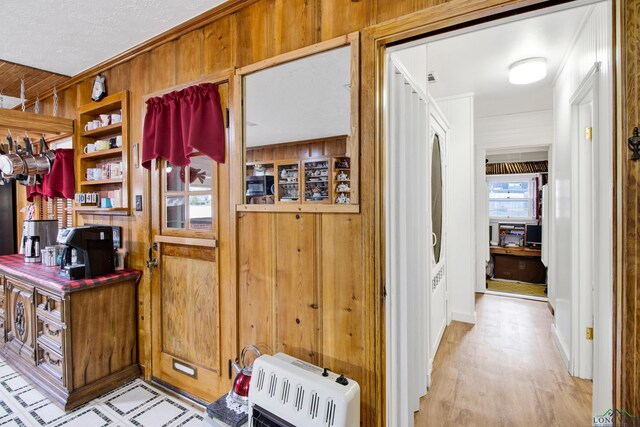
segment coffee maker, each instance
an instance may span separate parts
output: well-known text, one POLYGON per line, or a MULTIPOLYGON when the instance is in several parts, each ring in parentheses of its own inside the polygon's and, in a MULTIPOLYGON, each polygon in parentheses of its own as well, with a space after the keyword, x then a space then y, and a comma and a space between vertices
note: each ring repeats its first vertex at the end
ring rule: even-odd
POLYGON ((58 232, 58 220, 26 220, 23 222, 22 241, 20 253, 24 254, 25 262, 30 263, 36 263, 41 262, 41 248, 49 246, 55 245, 56 239, 58 232))
POLYGON ((65 246, 62 255, 60 276, 71 280, 94 277, 114 272, 113 228, 109 226, 93 226, 73 227, 60 230, 58 234, 58 243, 65 246))

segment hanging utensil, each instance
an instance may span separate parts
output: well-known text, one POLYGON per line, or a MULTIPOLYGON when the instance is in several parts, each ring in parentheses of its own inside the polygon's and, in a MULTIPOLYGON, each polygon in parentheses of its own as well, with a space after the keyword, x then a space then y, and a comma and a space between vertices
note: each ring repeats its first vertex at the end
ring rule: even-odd
POLYGON ((42 138, 39 143, 39 155, 35 156, 37 171, 37 175, 45 175, 49 174, 51 166, 51 162, 49 158, 45 154, 45 148, 46 142, 44 142, 44 138, 42 138))
POLYGON ((8 147, 8 152, 3 156, 3 159, 0 163, 0 169, 5 177, 12 177, 19 174, 23 173, 24 169, 24 163, 21 157, 18 153, 16 147, 16 151, 14 151, 13 142, 11 135, 7 135, 8 147))
POLYGON ((37 170, 37 166, 36 159, 33 155, 33 148, 31 144, 31 140, 27 137, 22 138, 25 145, 25 150, 20 152, 20 155, 23 160, 25 166, 22 174, 22 178, 19 182, 23 185, 28 186, 34 186, 37 181, 36 176, 37 170))
POLYGON ((50 167, 52 167, 55 160, 55 153, 51 150, 50 149, 43 135, 40 141, 41 149, 44 145, 44 155, 48 158, 50 165, 50 167))

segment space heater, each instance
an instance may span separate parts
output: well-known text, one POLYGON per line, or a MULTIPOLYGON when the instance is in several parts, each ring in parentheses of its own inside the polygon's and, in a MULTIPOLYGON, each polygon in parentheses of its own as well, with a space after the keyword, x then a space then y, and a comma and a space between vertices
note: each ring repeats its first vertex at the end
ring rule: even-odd
POLYGON ((255 360, 249 394, 249 427, 360 427, 360 387, 355 381, 282 353, 271 356, 263 355, 255 360))

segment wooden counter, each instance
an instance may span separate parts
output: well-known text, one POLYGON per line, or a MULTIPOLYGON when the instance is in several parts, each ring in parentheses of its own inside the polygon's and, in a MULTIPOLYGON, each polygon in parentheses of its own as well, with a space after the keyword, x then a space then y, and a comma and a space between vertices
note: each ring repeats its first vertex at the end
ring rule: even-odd
POLYGON ((24 263, 21 255, 0 256, 0 355, 53 401, 67 410, 86 402, 139 376, 139 367, 137 363, 136 306, 135 302, 136 286, 141 274, 135 270, 125 270, 91 279, 69 280, 57 276, 60 267, 46 267, 39 263, 24 263))
POLYGON ((510 247, 494 246, 490 246, 490 254, 496 254, 511 255, 529 257, 541 257, 541 249, 533 249, 521 247, 510 247))

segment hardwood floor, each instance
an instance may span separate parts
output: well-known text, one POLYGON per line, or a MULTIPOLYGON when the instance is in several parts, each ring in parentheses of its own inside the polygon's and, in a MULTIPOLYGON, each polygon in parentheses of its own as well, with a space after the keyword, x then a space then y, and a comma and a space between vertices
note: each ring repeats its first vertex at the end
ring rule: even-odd
POLYGON ((551 334, 552 315, 547 307, 547 303, 506 297, 478 294, 476 301, 477 322, 475 326, 453 321, 445 332, 434 362, 431 389, 421 401, 420 410, 415 417, 415 426, 591 426, 591 398, 592 382, 571 377, 566 370, 551 334))

